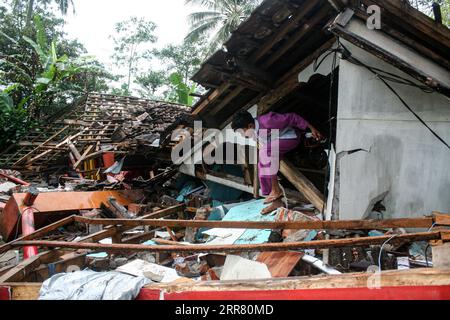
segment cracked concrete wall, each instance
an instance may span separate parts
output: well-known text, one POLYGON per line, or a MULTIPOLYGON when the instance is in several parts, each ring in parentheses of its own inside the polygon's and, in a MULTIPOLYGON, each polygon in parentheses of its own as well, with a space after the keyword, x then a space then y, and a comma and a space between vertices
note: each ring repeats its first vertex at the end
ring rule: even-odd
MULTIPOLYGON (((339 201, 339 219, 359 219, 368 217, 375 203, 383 198, 383 205, 387 208, 383 218, 415 217, 429 214, 433 211, 450 212, 450 151, 438 140, 410 113, 384 84, 366 69, 341 60, 340 69, 338 112, 337 146, 339 178, 336 197, 339 201), (348 154, 344 152, 357 149, 367 150, 348 154)), ((437 132, 445 141, 450 142, 450 100, 444 96, 436 93, 428 94, 417 88, 398 84, 391 84, 394 88, 433 130, 437 132)), ((344 41, 344 45, 360 60, 367 64, 412 80, 409 76, 372 55, 344 41)), ((386 40, 385 49, 389 50, 389 40, 386 40)))

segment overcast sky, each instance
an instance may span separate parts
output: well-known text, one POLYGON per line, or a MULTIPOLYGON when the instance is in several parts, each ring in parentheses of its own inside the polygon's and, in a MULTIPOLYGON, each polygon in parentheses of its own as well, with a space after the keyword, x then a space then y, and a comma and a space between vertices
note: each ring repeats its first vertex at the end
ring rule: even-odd
POLYGON ((143 17, 157 24, 156 34, 159 40, 155 47, 162 47, 170 43, 180 44, 188 31, 187 15, 196 9, 193 7, 184 5, 185 0, 74 0, 76 12, 74 16, 70 10, 70 14, 66 17, 67 24, 65 30, 71 38, 76 38, 85 45, 90 55, 95 55, 100 61, 105 63, 107 67, 111 67, 109 59, 112 53, 113 46, 112 40, 108 37, 114 33, 114 27, 115 23, 125 20, 132 16, 143 17))

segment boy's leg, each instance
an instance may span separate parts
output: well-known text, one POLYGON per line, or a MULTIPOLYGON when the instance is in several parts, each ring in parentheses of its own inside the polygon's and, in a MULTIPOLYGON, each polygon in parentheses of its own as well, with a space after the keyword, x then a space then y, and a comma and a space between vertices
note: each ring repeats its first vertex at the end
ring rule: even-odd
POLYGON ((262 195, 266 196, 272 193, 272 181, 273 177, 265 173, 269 170, 266 168, 270 167, 270 163, 268 158, 267 155, 269 151, 268 150, 267 146, 263 146, 259 151, 258 168, 258 173, 262 195))
POLYGON ((271 193, 272 189, 272 177, 268 176, 262 176, 260 172, 260 171, 258 172, 261 190, 262 195, 267 196, 271 193))
POLYGON ((260 153, 259 174, 260 174, 261 188, 264 195, 269 195, 267 199, 266 198, 267 203, 271 203, 273 204, 262 211, 262 214, 266 214, 283 205, 281 201, 277 200, 284 194, 279 184, 278 179, 279 163, 282 157, 287 153, 297 148, 300 143, 301 139, 276 140, 260 149, 260 153), (271 165, 273 161, 278 161, 278 170, 272 174, 271 169, 272 171, 271 165), (270 180, 270 193, 268 190, 268 184, 270 180), (271 152, 277 148, 278 152, 273 153, 271 152), (272 155, 276 158, 275 159, 271 157, 272 155))

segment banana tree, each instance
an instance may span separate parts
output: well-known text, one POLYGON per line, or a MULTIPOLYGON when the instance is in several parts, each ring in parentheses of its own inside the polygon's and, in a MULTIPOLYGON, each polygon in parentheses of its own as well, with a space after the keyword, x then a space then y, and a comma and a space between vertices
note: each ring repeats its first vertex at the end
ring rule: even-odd
POLYGON ((169 80, 172 90, 169 95, 169 99, 176 102, 189 106, 193 106, 193 98, 190 94, 195 93, 196 87, 195 83, 190 86, 183 82, 183 76, 178 73, 174 73, 169 76, 169 80))
POLYGON ((23 99, 18 105, 14 105, 13 99, 11 98, 10 93, 16 88, 15 84, 1 91, 0 92, 0 146, 5 146, 11 144, 16 143, 20 137, 24 134, 33 123, 33 121, 29 121, 26 108, 24 107, 28 99, 23 99))
POLYGON ((39 71, 34 81, 33 90, 33 106, 30 107, 32 112, 40 110, 32 110, 38 105, 44 105, 50 102, 58 95, 60 96, 67 92, 67 88, 62 89, 65 83, 70 81, 72 78, 85 72, 101 72, 100 68, 95 63, 95 58, 87 56, 71 59, 66 55, 58 56, 56 43, 54 40, 49 43, 44 31, 40 18, 36 15, 35 22, 37 32, 35 41, 28 37, 24 36, 24 40, 31 46, 37 58, 39 67, 39 71))

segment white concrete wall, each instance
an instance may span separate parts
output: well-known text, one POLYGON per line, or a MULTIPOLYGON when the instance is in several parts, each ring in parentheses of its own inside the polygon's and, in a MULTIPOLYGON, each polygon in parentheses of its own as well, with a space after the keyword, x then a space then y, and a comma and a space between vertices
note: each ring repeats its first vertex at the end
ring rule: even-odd
MULTIPOLYGON (((385 218, 411 217, 429 214, 435 210, 450 213, 450 151, 435 137, 404 107, 396 96, 378 79, 366 69, 342 60, 340 66, 337 141, 338 164, 340 172, 338 183, 339 219, 360 219, 369 215, 374 203, 384 197, 383 203, 386 207, 385 218), (360 149, 368 150, 345 156, 345 151, 360 149)), ((428 94, 416 88, 397 84, 391 84, 397 91, 418 114, 446 141, 450 144, 450 100, 444 96, 436 93, 428 94)), ((353 46, 347 42, 342 42, 358 58, 369 65, 412 79, 402 72, 372 55, 353 46)), ((417 57, 418 64, 424 65, 423 58, 417 57)), ((390 44, 385 38, 385 50, 390 44)))

